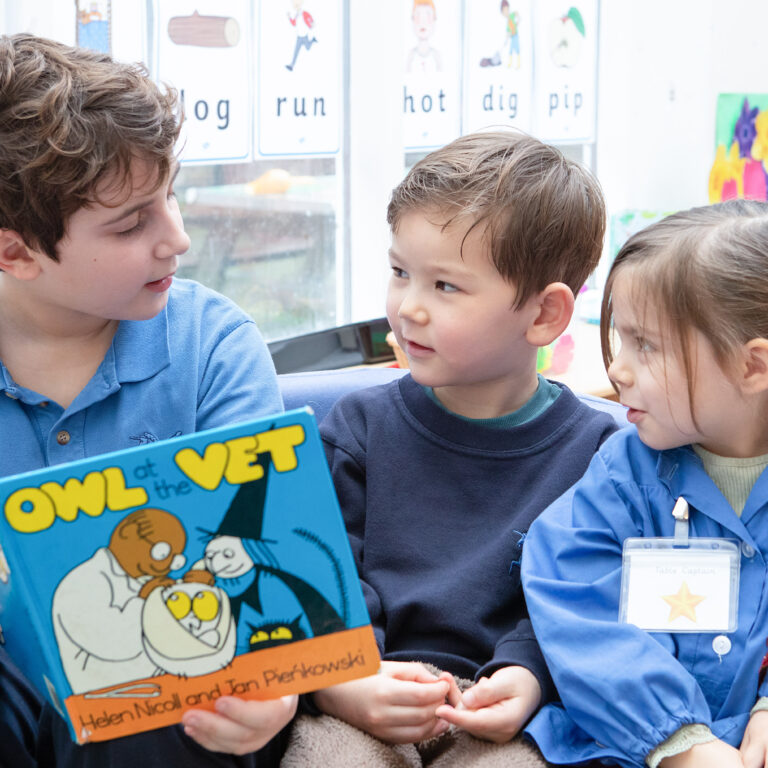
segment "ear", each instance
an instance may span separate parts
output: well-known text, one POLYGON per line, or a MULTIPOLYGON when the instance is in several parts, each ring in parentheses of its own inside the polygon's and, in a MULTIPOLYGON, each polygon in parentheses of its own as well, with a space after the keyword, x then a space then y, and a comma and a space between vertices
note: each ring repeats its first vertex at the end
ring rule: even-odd
POLYGON ((740 373, 740 384, 742 391, 746 394, 755 394, 768 391, 768 339, 762 338, 755 338, 743 345, 740 373))
POLYGON ((574 297, 572 291, 567 285, 558 282, 549 284, 536 296, 530 299, 538 309, 537 313, 526 333, 526 339, 530 344, 540 347, 548 345, 563 333, 571 319, 574 307, 574 297))
POLYGON ((0 229, 0 270, 20 280, 32 280, 40 273, 39 254, 28 247, 21 236, 17 232, 7 229, 0 229))

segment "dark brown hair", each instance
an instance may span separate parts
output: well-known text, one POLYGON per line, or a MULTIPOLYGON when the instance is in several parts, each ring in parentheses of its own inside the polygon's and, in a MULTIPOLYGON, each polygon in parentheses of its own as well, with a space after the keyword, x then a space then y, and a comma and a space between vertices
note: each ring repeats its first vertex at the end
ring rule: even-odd
POLYGON ((405 178, 393 191, 387 214, 387 221, 395 232, 403 215, 416 211, 444 216, 442 228, 466 221, 468 226, 464 239, 475 226, 483 226, 490 248, 492 260, 499 273, 517 289, 515 307, 519 308, 529 298, 553 282, 564 282, 576 293, 599 261, 605 229, 605 207, 599 183, 584 167, 566 157, 557 149, 523 133, 511 131, 494 131, 466 135, 431 153, 414 165, 405 178))
POLYGON ((81 207, 96 201, 95 188, 111 175, 128 181, 131 163, 136 157, 148 161, 157 172, 157 187, 167 179, 174 159, 174 149, 180 126, 177 95, 173 88, 160 89, 149 77, 143 65, 118 63, 106 55, 26 34, 0 37, 0 227, 16 231, 30 247, 40 250, 57 261, 56 244, 64 237, 68 218, 81 207))
POLYGON ((620 250, 608 274, 601 308, 601 345, 606 369, 612 361, 613 287, 619 274, 631 273, 630 294, 639 318, 652 316, 672 345, 671 353, 681 357, 688 383, 689 402, 693 411, 694 379, 690 337, 695 330, 701 332, 711 344, 716 359, 726 374, 738 348, 753 338, 768 338, 768 202, 733 200, 713 205, 698 207, 669 216, 630 237, 620 250))

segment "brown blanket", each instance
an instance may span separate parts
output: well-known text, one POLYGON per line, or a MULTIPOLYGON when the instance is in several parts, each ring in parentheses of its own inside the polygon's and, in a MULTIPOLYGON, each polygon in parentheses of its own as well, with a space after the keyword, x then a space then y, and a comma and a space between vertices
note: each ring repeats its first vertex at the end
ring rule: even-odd
POLYGON ((300 714, 294 723, 287 750, 281 762, 281 768, 421 768, 425 765, 434 768, 545 768, 547 764, 536 749, 520 736, 505 744, 496 744, 480 740, 461 730, 453 729, 431 740, 417 744, 394 745, 385 743, 338 719, 327 715, 316 717, 300 714))

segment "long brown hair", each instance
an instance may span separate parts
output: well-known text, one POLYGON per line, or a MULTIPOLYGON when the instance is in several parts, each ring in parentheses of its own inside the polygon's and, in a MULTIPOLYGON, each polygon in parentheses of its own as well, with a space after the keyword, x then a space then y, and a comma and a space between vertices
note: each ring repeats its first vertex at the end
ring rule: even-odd
POLYGON ((694 331, 700 331, 711 344, 716 358, 724 372, 728 372, 738 348, 753 338, 768 338, 768 202, 734 200, 713 205, 698 207, 669 216, 630 237, 619 251, 607 277, 601 308, 601 347, 606 370, 612 361, 613 289, 617 275, 632 271, 631 295, 640 319, 651 313, 673 345, 672 354, 679 354, 687 376, 689 400, 693 412, 694 381, 691 336, 694 331))

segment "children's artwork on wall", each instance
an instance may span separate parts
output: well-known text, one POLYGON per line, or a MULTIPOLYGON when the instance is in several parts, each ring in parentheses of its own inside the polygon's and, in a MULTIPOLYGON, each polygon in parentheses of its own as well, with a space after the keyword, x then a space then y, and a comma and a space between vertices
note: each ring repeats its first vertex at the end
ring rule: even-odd
POLYGON ((342 108, 342 4, 340 0, 262 0, 259 4, 256 48, 258 55, 258 71, 256 105, 256 145, 258 154, 268 156, 336 155, 340 147, 342 108))
POLYGON ((248 161, 252 155, 252 61, 251 46, 252 14, 248 0, 156 0, 154 11, 154 76, 157 81, 169 83, 178 89, 185 114, 180 141, 182 164, 197 164, 248 161))
POLYGON ((406 151, 427 150, 444 145, 460 135, 461 35, 461 5, 459 0, 401 0, 401 11, 404 25, 405 55, 403 66, 403 140, 406 151))
POLYGON ((465 28, 465 75, 466 93, 464 103, 465 133, 491 126, 513 126, 526 131, 531 131, 532 116, 533 34, 534 23, 532 2, 528 0, 478 0, 468 7, 465 28))
POLYGON ((709 176, 709 201, 713 203, 736 198, 768 200, 768 178, 766 167, 768 160, 768 94, 720 94, 717 101, 716 124, 716 146, 715 157, 709 176))
POLYGON ((111 0, 76 0, 76 44, 81 47, 87 48, 104 54, 111 55, 111 0))
POLYGON ((589 142, 594 140, 596 112, 596 76, 598 33, 597 0, 560 0, 539 0, 536 5, 534 90, 535 130, 538 137, 545 141, 576 142, 589 142))

